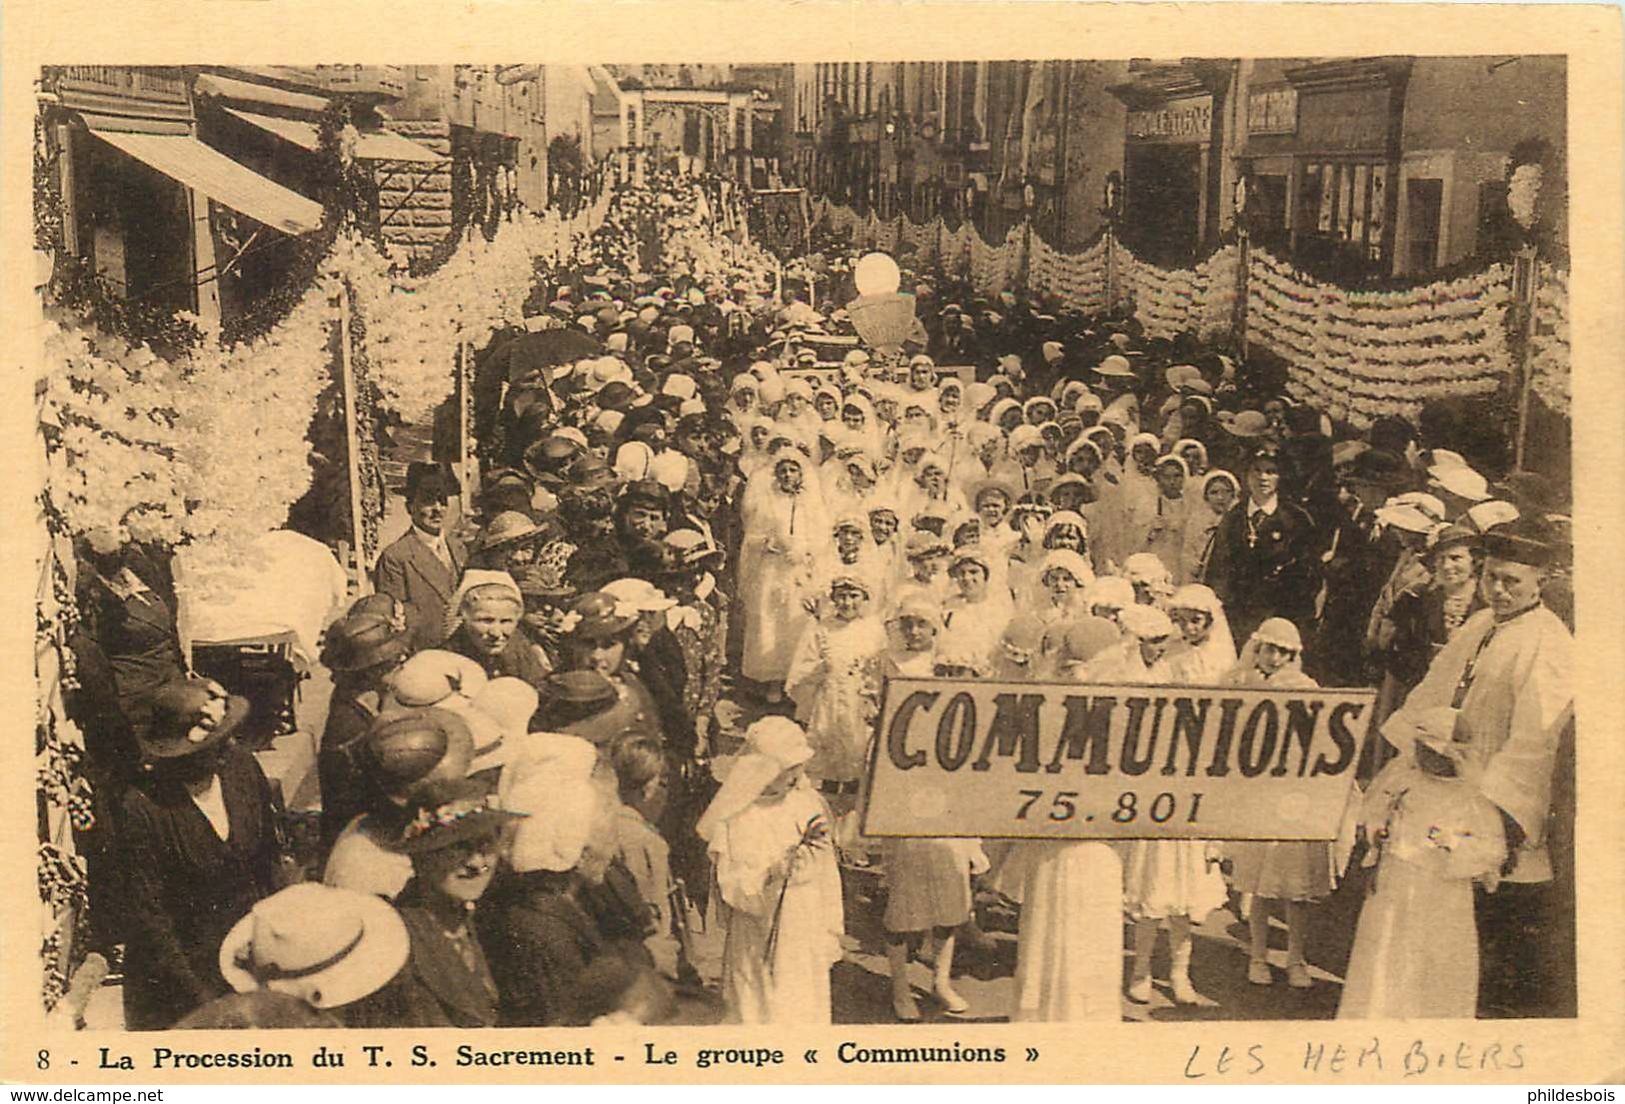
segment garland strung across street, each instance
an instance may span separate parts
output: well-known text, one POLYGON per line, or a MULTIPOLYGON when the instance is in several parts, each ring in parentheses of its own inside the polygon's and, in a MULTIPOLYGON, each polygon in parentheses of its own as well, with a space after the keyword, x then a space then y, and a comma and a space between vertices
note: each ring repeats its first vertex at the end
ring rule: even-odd
MULTIPOLYGON (((1314 279, 1256 247, 1246 253, 1246 340, 1286 361, 1290 394, 1322 404, 1332 418, 1363 428, 1385 414, 1415 419, 1426 402, 1443 397, 1489 396, 1507 387, 1514 373, 1513 268, 1505 264, 1399 291, 1349 290, 1314 279)), ((1205 341, 1233 338, 1242 255, 1236 244, 1228 242, 1191 269, 1166 270, 1138 258, 1108 230, 1079 252, 1062 252, 1016 225, 999 244, 991 244, 968 222, 951 231, 941 219, 921 227, 906 217, 884 220, 824 201, 815 205, 815 222, 863 247, 886 251, 905 243, 944 272, 967 274, 978 289, 989 294, 1016 286, 1025 266, 1026 288, 1090 313, 1129 307, 1148 335, 1165 337, 1189 330, 1205 341)), ((1566 416, 1569 408, 1568 279, 1563 269, 1540 263, 1528 360, 1533 393, 1554 412, 1566 416)))

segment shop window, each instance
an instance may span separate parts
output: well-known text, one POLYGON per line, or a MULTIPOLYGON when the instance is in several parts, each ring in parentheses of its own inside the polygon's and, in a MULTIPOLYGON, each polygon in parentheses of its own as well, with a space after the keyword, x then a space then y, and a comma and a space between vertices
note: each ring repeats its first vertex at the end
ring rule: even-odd
POLYGON ((1301 228, 1295 238, 1294 260, 1309 272, 1334 282, 1353 284, 1382 273, 1385 263, 1382 246, 1387 196, 1387 166, 1371 162, 1333 162, 1308 164, 1302 168, 1296 221, 1301 228))

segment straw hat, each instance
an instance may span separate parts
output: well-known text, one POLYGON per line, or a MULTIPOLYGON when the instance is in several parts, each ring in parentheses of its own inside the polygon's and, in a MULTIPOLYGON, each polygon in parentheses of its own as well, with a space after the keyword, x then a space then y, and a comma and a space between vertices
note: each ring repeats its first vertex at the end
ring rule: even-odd
POLYGON ((270 989, 298 996, 317 1009, 334 1008, 350 1004, 380 989, 396 975, 408 960, 410 942, 404 922, 389 903, 371 894, 310 882, 295 884, 259 901, 228 933, 219 950, 218 963, 223 978, 238 992, 270 989))

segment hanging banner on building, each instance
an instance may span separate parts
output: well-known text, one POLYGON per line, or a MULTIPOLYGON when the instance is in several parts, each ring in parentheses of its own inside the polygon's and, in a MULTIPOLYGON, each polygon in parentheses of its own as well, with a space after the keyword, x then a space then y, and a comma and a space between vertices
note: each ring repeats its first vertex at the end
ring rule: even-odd
POLYGON ((779 189, 756 191, 751 229, 753 235, 762 245, 782 259, 805 253, 808 227, 807 208, 804 189, 779 189))
POLYGON ((1300 839, 1333 839, 1337 835, 1371 717, 1376 693, 1369 690, 1265 690, 1210 687, 1130 686, 903 678, 887 681, 872 754, 862 831, 878 837, 1300 839))

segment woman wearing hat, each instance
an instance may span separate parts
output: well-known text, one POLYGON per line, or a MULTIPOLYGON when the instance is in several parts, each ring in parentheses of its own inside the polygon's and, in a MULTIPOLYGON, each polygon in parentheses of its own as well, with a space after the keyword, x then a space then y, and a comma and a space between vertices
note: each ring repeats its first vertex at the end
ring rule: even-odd
MULTIPOLYGON (((1273 906, 1284 904, 1288 933, 1286 960, 1288 981, 1292 988, 1308 989, 1313 984, 1305 958, 1310 906, 1332 891, 1332 849, 1326 841, 1252 841, 1228 843, 1223 850, 1231 864, 1229 878, 1232 889, 1253 899, 1248 916, 1250 935, 1248 981, 1261 986, 1274 983, 1268 956, 1269 920, 1273 906)), ((1264 619, 1245 645, 1238 663, 1224 680, 1224 685, 1286 690, 1316 689, 1318 684, 1301 670, 1302 640, 1296 625, 1282 617, 1264 619)))
POLYGON ((422 1027, 493 1027, 497 1025, 497 990, 473 924, 476 907, 492 883, 505 835, 521 814, 501 809, 484 787, 471 781, 455 789, 445 800, 417 807, 390 848, 410 858, 414 877, 394 902, 410 936, 410 953, 405 967, 390 988, 391 1018, 377 1026, 422 1027))
POLYGON ((1481 537, 1471 529, 1456 524, 1439 527, 1428 536, 1423 560, 1430 577, 1410 584, 1394 601, 1388 617, 1393 629, 1381 657, 1384 669, 1384 682, 1374 723, 1380 724, 1422 679, 1436 656, 1472 614, 1485 606, 1478 586, 1483 557, 1481 537))
POLYGON ((508 860, 513 875, 495 885, 476 914, 479 936, 498 988, 499 1023, 503 1026, 577 1026, 591 1020, 591 967, 601 959, 616 959, 633 969, 653 972, 643 940, 649 933, 648 917, 633 889, 605 890, 617 849, 614 812, 618 804, 615 772, 591 743, 575 735, 539 736, 505 768, 498 789, 500 807, 529 815, 515 825, 508 860))
POLYGON ((741 755, 717 761, 713 768, 723 784, 698 823, 698 834, 708 843, 715 866, 721 918, 726 931, 722 980, 726 1023, 830 1023, 830 969, 840 957, 844 918, 840 877, 835 858, 828 811, 820 795, 805 782, 803 766, 814 754, 799 725, 785 717, 767 716, 749 726, 741 755))
POLYGON ((410 941, 405 924, 389 903, 369 894, 302 881, 256 902, 230 929, 214 950, 218 970, 237 994, 268 993, 300 1002, 303 1006, 342 1020, 345 1026, 397 1026, 393 993, 387 988, 408 960, 410 941))
POLYGON ((744 505, 744 540, 740 554, 739 593, 752 596, 744 605, 744 651, 741 671, 745 677, 765 686, 769 702, 782 700, 782 685, 793 650, 808 617, 802 602, 812 584, 815 560, 830 532, 821 496, 807 476, 806 458, 791 446, 775 453, 770 483, 746 490, 744 505))
POLYGON ((945 606, 945 630, 938 649, 939 666, 971 673, 971 677, 984 677, 993 670, 995 654, 1004 630, 1014 612, 1014 606, 1008 589, 993 586, 991 560, 979 547, 972 545, 955 551, 948 573, 958 592, 945 606))
POLYGON ((1480 792, 1484 763, 1472 747, 1471 733, 1456 725, 1457 710, 1446 706, 1416 711, 1415 742, 1377 774, 1360 804, 1359 827, 1370 845, 1363 864, 1375 869, 1361 910, 1337 1016, 1344 1019, 1433 1018, 1469 1019, 1478 1012, 1480 936, 1474 916, 1474 884, 1497 887, 1507 850, 1504 828, 1496 806, 1480 792))
POLYGON ((577 547, 566 541, 556 540, 542 546, 534 563, 515 578, 520 590, 524 607, 518 631, 539 665, 549 673, 562 668, 562 622, 578 595, 566 579, 567 566, 577 547))
POLYGON ((333 690, 317 760, 321 805, 321 842, 324 853, 345 825, 372 803, 374 797, 364 765, 358 758, 361 743, 373 719, 382 711, 387 678, 407 659, 407 641, 404 626, 368 613, 352 614, 326 629, 320 661, 333 675, 333 690))
POLYGON ((506 572, 469 569, 459 587, 456 604, 460 622, 443 644, 443 649, 468 658, 479 664, 488 677, 514 676, 539 689, 549 673, 518 628, 524 611, 524 597, 518 585, 506 572))
POLYGON ((795 650, 785 682, 788 696, 796 703, 796 719, 805 726, 808 742, 815 752, 804 768, 838 816, 852 810, 866 759, 868 739, 878 710, 881 656, 888 644, 883 626, 870 612, 872 583, 858 575, 837 571, 830 583, 828 605, 807 626, 795 650))
POLYGON ((327 858, 322 875, 323 883, 393 899, 411 878, 410 862, 388 845, 397 838, 414 808, 425 801, 432 802, 467 779, 475 754, 475 738, 466 717, 451 708, 398 707, 375 718, 355 758, 365 769, 372 798, 366 810, 343 827, 327 858))
POLYGON ((513 573, 529 565, 534 559, 538 543, 548 532, 524 514, 514 510, 496 514, 482 529, 477 545, 470 555, 470 567, 513 573))
POLYGON ((1446 522, 1444 504, 1435 496, 1422 492, 1408 492, 1388 498, 1373 514, 1374 522, 1399 549, 1393 565, 1372 606, 1366 628, 1365 647, 1368 656, 1385 652, 1391 641, 1394 629, 1390 614, 1393 605, 1400 595, 1415 586, 1426 585, 1429 575, 1426 559, 1428 537, 1446 522))
MULTIPOLYGON (((615 703, 603 710, 595 700, 578 703, 594 709, 595 743, 606 743, 629 730, 664 742, 656 702, 646 685, 629 664, 629 654, 639 619, 637 607, 600 590, 581 596, 566 621, 565 647, 567 675, 578 672, 591 672, 606 680, 615 691, 615 703)), ((561 697, 560 676, 555 675, 543 692, 544 699, 561 697)), ((546 721, 546 708, 540 720, 546 721)))
POLYGON ((123 991, 126 1027, 135 1031, 166 1028, 201 1004, 228 991, 216 954, 230 926, 276 888, 280 854, 276 810, 270 786, 252 755, 229 739, 248 716, 248 702, 208 680, 189 678, 165 684, 151 695, 151 723, 137 732, 144 770, 141 780, 122 795, 120 850, 129 901, 123 991))

